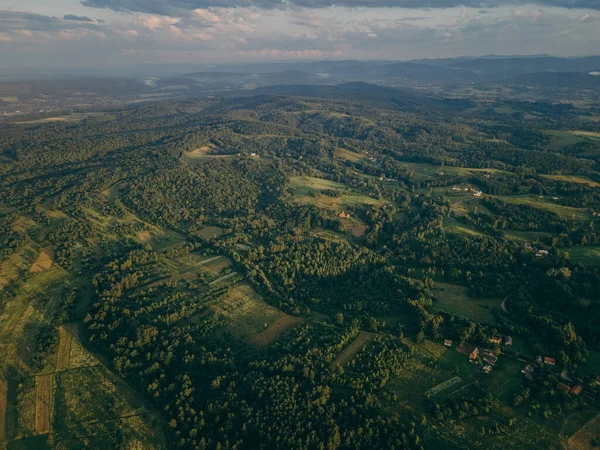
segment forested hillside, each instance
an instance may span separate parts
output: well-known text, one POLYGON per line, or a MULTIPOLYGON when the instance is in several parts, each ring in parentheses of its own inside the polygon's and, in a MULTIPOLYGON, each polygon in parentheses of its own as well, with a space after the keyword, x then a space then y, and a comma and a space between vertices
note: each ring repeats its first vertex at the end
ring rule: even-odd
POLYGON ((4 120, 0 125, 0 439, 7 448, 116 448, 255 449, 594 448, 600 428, 600 271, 600 126, 598 106, 501 100, 447 99, 353 83, 335 88, 268 88, 247 97, 190 99, 137 103, 62 122, 4 120))

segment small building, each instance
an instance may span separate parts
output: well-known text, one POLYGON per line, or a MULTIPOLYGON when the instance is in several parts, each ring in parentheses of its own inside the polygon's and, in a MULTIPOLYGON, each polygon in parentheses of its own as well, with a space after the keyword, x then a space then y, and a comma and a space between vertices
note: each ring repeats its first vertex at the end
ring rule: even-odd
POLYGON ((497 336, 493 336, 490 338, 490 342, 494 344, 500 344, 502 341, 501 337, 497 336))
POLYGON ((543 364, 543 360, 542 356, 538 355, 536 359, 536 362, 539 364, 543 364))
POLYGON ((576 385, 570 389, 570 393, 575 396, 579 396, 583 390, 583 387, 579 385, 576 385))
POLYGON ((487 374, 491 373, 492 369, 492 366, 490 365, 485 365, 483 368, 483 372, 487 374))
POLYGON ((570 392, 571 388, 567 385, 561 382, 559 382, 556 386, 557 389, 563 392, 570 392))
POLYGON ((595 381, 597 385, 600 385, 600 375, 596 376, 596 377, 595 381))
POLYGON ((451 340, 446 340, 448 339, 444 340, 444 346, 448 347, 452 347, 453 341, 451 340))
POLYGON ((529 375, 533 373, 534 369, 534 368, 531 364, 527 364, 522 370, 521 372, 526 375, 529 375))
POLYGON ((505 336, 504 339, 504 344, 507 346, 511 346, 513 345, 513 341, 511 336, 505 336))
POLYGON ((497 362, 498 358, 492 353, 491 353, 483 356, 483 360, 489 364, 489 365, 494 366, 497 362))
POLYGON ((478 358, 479 354, 479 350, 480 349, 476 348, 470 353, 469 358, 470 362, 472 362, 476 360, 478 358))
POLYGON ((554 366, 556 363, 556 358, 544 357, 543 362, 545 364, 554 366))
POLYGON ((351 215, 346 213, 344 212, 346 211, 342 211, 339 215, 340 218, 351 218, 351 215))

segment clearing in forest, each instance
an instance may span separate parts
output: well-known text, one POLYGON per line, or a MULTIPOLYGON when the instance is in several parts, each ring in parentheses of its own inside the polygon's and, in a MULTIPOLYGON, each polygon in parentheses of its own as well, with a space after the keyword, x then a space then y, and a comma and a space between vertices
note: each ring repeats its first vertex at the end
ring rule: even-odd
POLYGON ((373 333, 360 332, 358 336, 354 340, 354 341, 342 350, 335 359, 331 362, 330 367, 335 368, 339 366, 343 367, 349 363, 363 348, 374 340, 375 336, 373 333))
POLYGON ((36 394, 35 417, 35 429, 38 434, 46 434, 52 431, 52 430, 54 395, 54 374, 48 375, 38 375, 36 378, 36 394))
POLYGON ((215 226, 207 226, 197 231, 195 234, 205 240, 214 239, 219 237, 223 234, 224 230, 222 228, 215 226))
POLYGON ((42 251, 37 259, 33 264, 30 269, 31 272, 34 273, 42 272, 51 268, 53 263, 52 254, 51 249, 47 248, 42 251))
POLYGON ((211 307, 217 313, 225 317, 229 322, 228 330, 233 336, 244 340, 253 345, 260 347, 268 346, 286 331, 290 329, 302 320, 289 316, 269 305, 247 284, 240 284, 226 294, 222 301, 211 307))
POLYGON ((6 417, 8 402, 8 385, 6 381, 0 379, 0 443, 6 439, 6 422, 7 418, 6 417))
POLYGON ((433 289, 434 298, 433 309, 476 321, 482 323, 491 323, 494 319, 493 310, 501 308, 502 299, 473 299, 469 297, 465 287, 448 283, 436 282, 433 289))
POLYGON ((600 435, 600 414, 585 425, 570 438, 568 442, 570 448, 577 450, 593 450, 598 448, 596 441, 600 435))
POLYGON ((293 198, 296 203, 300 205, 313 205, 323 209, 340 210, 346 207, 370 205, 375 206, 389 204, 389 201, 376 199, 369 196, 355 193, 343 184, 319 178, 302 176, 290 178, 290 186, 293 192, 293 198))

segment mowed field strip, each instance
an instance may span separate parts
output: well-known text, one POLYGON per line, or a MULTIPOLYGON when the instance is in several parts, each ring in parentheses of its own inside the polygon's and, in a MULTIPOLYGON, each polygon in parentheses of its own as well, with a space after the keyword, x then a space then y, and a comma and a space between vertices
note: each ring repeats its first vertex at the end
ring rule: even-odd
POLYGON ((71 331, 66 329, 66 326, 64 326, 59 328, 59 345, 57 355, 56 370, 59 371, 65 370, 69 368, 71 347, 72 334, 71 331))
POLYGON ((36 394, 35 417, 35 429, 38 434, 46 434, 52 432, 53 415, 52 417, 54 398, 54 374, 48 375, 38 375, 36 378, 36 394))
POLYGON ((278 337, 302 322, 301 318, 285 315, 278 319, 265 330, 250 339, 251 344, 261 348, 265 348, 272 344, 278 337))
POLYGON ((6 439, 6 422, 7 418, 6 417, 8 401, 7 397, 8 395, 8 385, 6 381, 0 379, 0 443, 6 439))
POLYGON ((42 272, 51 268, 53 263, 51 249, 44 249, 31 267, 30 272, 37 273, 42 272))
POLYGON ((363 348, 374 340, 375 336, 374 334, 367 333, 362 331, 355 339, 355 340, 340 352, 336 358, 331 362, 330 367, 335 368, 339 366, 343 367, 351 361, 363 348))

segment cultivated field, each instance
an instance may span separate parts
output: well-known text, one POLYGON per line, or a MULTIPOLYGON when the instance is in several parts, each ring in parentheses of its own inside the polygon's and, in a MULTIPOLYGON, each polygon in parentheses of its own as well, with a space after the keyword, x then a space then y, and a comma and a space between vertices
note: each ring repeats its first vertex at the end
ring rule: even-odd
POLYGON ((584 426, 571 437, 568 442, 571 448, 577 450, 597 450, 600 446, 600 414, 584 426))
POLYGON ((35 421, 35 431, 39 434, 46 434, 52 431, 54 397, 54 374, 48 375, 38 375, 36 378, 36 388, 35 421))
POLYGON ((331 363, 330 368, 343 367, 346 365, 355 357, 356 357, 361 350, 374 340, 375 335, 371 333, 361 332, 354 340, 353 342, 343 349, 331 363))

